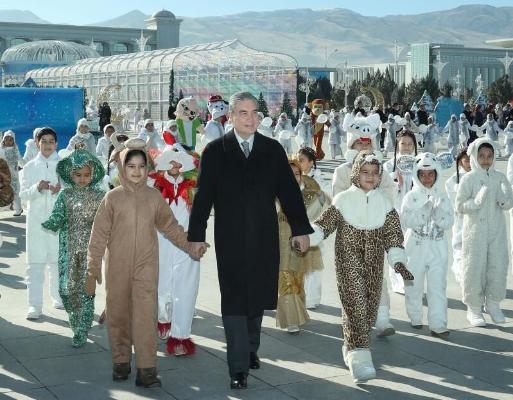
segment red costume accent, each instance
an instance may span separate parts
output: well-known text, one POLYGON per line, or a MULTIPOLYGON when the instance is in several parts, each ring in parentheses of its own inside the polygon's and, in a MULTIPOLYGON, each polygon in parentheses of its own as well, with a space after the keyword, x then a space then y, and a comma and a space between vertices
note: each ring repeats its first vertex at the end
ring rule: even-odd
POLYGON ((170 145, 174 145, 177 142, 175 136, 171 133, 167 131, 164 131, 163 134, 163 138, 166 144, 170 145))
POLYGON ((174 201, 178 205, 178 198, 183 198, 187 205, 189 209, 192 207, 192 203, 193 197, 191 191, 196 187, 196 182, 192 180, 186 179, 179 183, 175 193, 175 185, 165 178, 163 173, 154 172, 147 175, 151 178, 155 180, 154 187, 158 189, 161 193, 164 199, 168 201, 168 205, 169 204, 174 201))

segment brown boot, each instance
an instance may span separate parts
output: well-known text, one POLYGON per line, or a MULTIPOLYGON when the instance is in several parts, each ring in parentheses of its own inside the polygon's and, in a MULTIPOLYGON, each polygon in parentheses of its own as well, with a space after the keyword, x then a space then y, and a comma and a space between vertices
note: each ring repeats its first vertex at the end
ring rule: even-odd
POLYGON ((136 386, 142 386, 146 388, 157 387, 161 387, 161 382, 157 375, 157 371, 155 367, 151 368, 138 368, 137 371, 136 382, 136 386))
POLYGON ((113 380, 116 381, 127 380, 129 375, 131 371, 130 363, 114 363, 113 366, 113 380))

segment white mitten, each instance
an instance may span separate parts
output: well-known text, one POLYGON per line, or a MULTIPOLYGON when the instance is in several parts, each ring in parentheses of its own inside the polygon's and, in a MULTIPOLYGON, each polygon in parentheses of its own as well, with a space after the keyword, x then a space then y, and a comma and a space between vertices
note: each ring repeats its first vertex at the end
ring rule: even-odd
POLYGON ((501 186, 499 191, 497 195, 497 203, 500 205, 498 206, 502 206, 506 203, 507 199, 505 184, 504 182, 501 182, 501 186))
POLYGON ((478 209, 481 206, 485 199, 488 191, 488 187, 486 186, 482 186, 480 190, 477 193, 474 199, 474 202, 478 209))

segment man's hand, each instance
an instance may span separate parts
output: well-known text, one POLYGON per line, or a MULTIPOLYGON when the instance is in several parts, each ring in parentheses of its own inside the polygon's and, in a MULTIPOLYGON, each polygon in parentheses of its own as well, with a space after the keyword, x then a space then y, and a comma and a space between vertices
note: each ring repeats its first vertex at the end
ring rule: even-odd
POLYGON ((299 236, 295 236, 291 238, 292 245, 294 249, 298 250, 299 252, 304 253, 309 250, 310 244, 310 239, 308 235, 303 235, 299 236))
POLYGON ((61 186, 60 183, 56 183, 58 184, 54 186, 50 185, 49 186, 49 190, 50 190, 52 194, 56 194, 57 193, 61 190, 61 186))
POLYGON ((210 246, 207 242, 190 242, 190 254, 192 258, 198 261, 203 257, 207 250, 210 246))
POLYGON ((49 182, 50 181, 42 180, 38 183, 38 184, 37 188, 39 192, 41 192, 45 190, 49 190, 50 187, 49 182))

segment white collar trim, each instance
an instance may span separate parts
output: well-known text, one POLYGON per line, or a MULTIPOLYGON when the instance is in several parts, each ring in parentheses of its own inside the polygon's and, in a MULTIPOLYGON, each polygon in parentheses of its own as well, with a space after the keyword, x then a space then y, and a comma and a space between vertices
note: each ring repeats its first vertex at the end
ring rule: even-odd
POLYGON ((387 214, 392 210, 392 206, 388 199, 384 196, 380 190, 373 190, 367 193, 353 185, 347 190, 342 192, 335 196, 332 203, 341 213, 345 221, 352 226, 358 229, 363 229, 368 230, 380 228, 384 225, 387 214))

